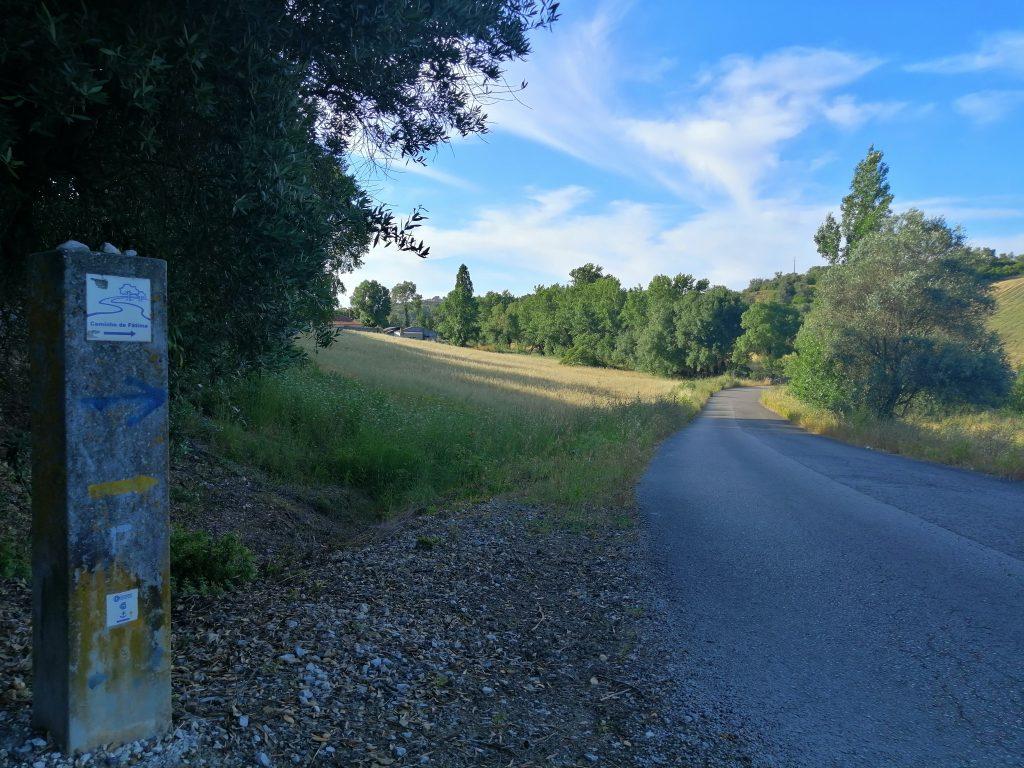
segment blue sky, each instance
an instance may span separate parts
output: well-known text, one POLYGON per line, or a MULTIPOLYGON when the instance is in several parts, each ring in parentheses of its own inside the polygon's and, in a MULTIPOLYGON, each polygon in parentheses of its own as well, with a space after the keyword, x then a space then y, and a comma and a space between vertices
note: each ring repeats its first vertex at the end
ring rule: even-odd
POLYGON ((571 267, 598 262, 627 285, 646 284, 654 274, 688 273, 739 289, 754 277, 821 263, 811 242, 816 225, 846 192, 854 166, 872 143, 885 152, 897 208, 915 206, 964 227, 971 243, 1024 253, 1024 1, 909 0, 824 2, 739 0, 717 3, 680 1, 603 2, 563 0, 562 17, 553 30, 535 35, 531 58, 509 67, 509 82, 529 81, 526 91, 488 106, 493 128, 486 136, 454 141, 434 154, 427 168, 394 167, 386 174, 363 167, 360 172, 374 196, 403 212, 423 204, 431 217, 421 231, 433 250, 427 261, 390 249, 374 249, 346 286, 372 277, 390 286, 410 278, 426 297, 450 291, 459 263, 468 264, 477 292, 508 289, 519 295, 542 283, 564 282, 571 267))

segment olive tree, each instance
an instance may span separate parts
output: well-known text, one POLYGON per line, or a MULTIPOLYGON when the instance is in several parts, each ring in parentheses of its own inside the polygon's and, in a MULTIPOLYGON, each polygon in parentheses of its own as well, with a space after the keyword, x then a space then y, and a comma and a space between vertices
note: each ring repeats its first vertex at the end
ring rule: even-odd
POLYGON ((343 274, 357 267, 370 242, 392 244, 424 257, 430 249, 414 237, 420 213, 401 219, 372 199, 346 169, 354 152, 383 164, 402 157, 418 162, 447 137, 486 131, 485 105, 504 88, 503 64, 528 54, 530 31, 555 21, 558 5, 547 0, 434 0, 428 3, 381 0, 255 0, 131 2, 123 0, 0 0, 0 422, 18 417, 24 391, 24 304, 27 255, 72 238, 96 246, 106 241, 169 261, 171 374, 175 392, 188 391, 189 384, 288 363, 295 355, 294 337, 308 331, 322 344, 331 342, 330 322, 343 274))
POLYGON ((962 231, 948 227, 941 218, 927 218, 918 210, 887 219, 880 228, 858 241, 844 262, 831 267, 820 282, 816 302, 796 340, 797 356, 790 368, 793 389, 799 397, 836 409, 865 409, 883 418, 904 414, 920 398, 926 396, 943 403, 993 403, 1006 395, 1012 375, 998 338, 985 324, 994 307, 986 282, 971 267, 962 231))

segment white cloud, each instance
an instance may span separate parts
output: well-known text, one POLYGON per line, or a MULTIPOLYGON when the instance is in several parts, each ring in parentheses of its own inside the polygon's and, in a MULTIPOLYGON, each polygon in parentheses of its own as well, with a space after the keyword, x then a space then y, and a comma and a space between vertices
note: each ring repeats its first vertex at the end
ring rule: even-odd
POLYGON ((463 228, 424 227, 424 237, 431 243, 432 253, 443 254, 443 258, 416 262, 411 256, 379 248, 369 255, 366 266, 346 281, 352 284, 371 277, 388 285, 411 278, 425 295, 445 293, 451 288, 458 263, 468 263, 477 291, 510 289, 519 293, 530 290, 537 283, 565 282, 571 269, 587 262, 598 262, 627 285, 646 284, 654 274, 688 273, 739 289, 752 278, 792 269, 794 255, 801 270, 819 262, 810 236, 825 214, 826 206, 796 204, 788 200, 761 199, 756 209, 728 204, 683 220, 676 206, 665 207, 622 200, 593 207, 589 191, 575 185, 531 194, 520 204, 509 207, 482 207, 463 228))
POLYGON ((908 105, 904 102, 895 101, 875 102, 860 102, 848 95, 841 95, 830 102, 823 108, 823 114, 829 121, 846 130, 855 130, 870 121, 879 119, 884 120, 892 119, 908 111, 908 105))
MULTIPOLYGON (((539 38, 530 61, 511 75, 529 81, 529 88, 520 98, 526 107, 514 101, 498 103, 490 111, 496 131, 507 131, 538 142, 600 168, 660 184, 679 196, 709 205, 723 194, 735 204, 749 205, 756 199, 768 174, 779 165, 781 148, 817 122, 827 122, 851 130, 870 120, 891 118, 906 106, 898 102, 862 103, 850 94, 836 93, 880 65, 880 59, 836 50, 797 47, 783 49, 760 57, 730 56, 706 70, 689 86, 665 80, 673 102, 652 107, 657 114, 646 116, 631 101, 630 72, 645 67, 620 60, 611 41, 623 14, 622 7, 605 4, 588 20, 567 24, 549 39, 539 38)), ((657 59, 647 69, 668 72, 669 64, 657 59)))
POLYGON ((1019 74, 1024 74, 1024 31, 1007 31, 985 38, 975 51, 908 65, 907 69, 911 71, 944 74, 957 74, 1001 69, 1019 74))
MULTIPOLYGON (((597 168, 659 185, 681 199, 677 205, 659 205, 623 200, 598 204, 589 190, 571 184, 547 191, 531 191, 521 203, 504 207, 483 205, 459 228, 444 228, 431 221, 422 231, 435 256, 422 263, 407 255, 379 250, 368 255, 367 266, 350 278, 352 284, 370 276, 388 284, 412 278, 426 295, 449 291, 459 262, 468 264, 478 290, 528 291, 536 284, 567 280, 569 270, 588 261, 600 263, 627 285, 647 283, 654 274, 686 272, 737 288, 753 277, 791 269, 795 255, 799 270, 820 262, 811 239, 828 206, 772 190, 772 173, 782 165, 785 147, 817 123, 851 131, 872 120, 889 119, 905 110, 902 102, 864 102, 843 90, 882 64, 878 58, 829 49, 793 47, 758 56, 731 56, 706 69, 693 82, 670 81, 673 62, 660 58, 618 57, 612 41, 629 5, 605 3, 590 17, 576 22, 565 18, 554 35, 537 37, 530 61, 509 71, 509 81, 528 80, 529 88, 516 99, 497 102, 488 109, 494 130, 511 133, 559 151, 597 168), (669 103, 637 106, 633 84, 660 78, 669 103)), ((828 159, 806 157, 808 168, 828 159)))
POLYGON ((696 181, 708 187, 722 189, 736 204, 751 205, 762 191, 760 187, 766 176, 779 165, 781 147, 807 130, 817 120, 826 119, 845 128, 856 127, 872 117, 898 111, 899 104, 861 104, 848 94, 829 101, 826 93, 859 78, 878 65, 878 61, 836 51, 792 47, 757 59, 731 57, 700 79, 706 91, 695 105, 675 119, 621 119, 628 135, 660 160, 681 166, 696 181))
POLYGON ((985 125, 997 122, 1010 114, 1024 104, 1024 90, 990 90, 971 93, 957 99, 954 103, 955 109, 980 125, 985 125))
POLYGON ((901 211, 914 208, 931 215, 942 215, 949 223, 956 224, 971 222, 1020 219, 1024 222, 1024 204, 1020 201, 992 199, 987 200, 974 198, 970 199, 955 197, 935 197, 906 201, 896 206, 901 211))

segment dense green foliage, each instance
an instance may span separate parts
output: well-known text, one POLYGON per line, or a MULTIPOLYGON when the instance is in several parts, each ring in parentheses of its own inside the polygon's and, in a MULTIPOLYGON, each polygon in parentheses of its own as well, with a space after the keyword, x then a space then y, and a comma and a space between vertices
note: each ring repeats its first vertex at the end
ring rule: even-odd
POLYGON ((479 330, 478 316, 479 312, 477 301, 473 294, 473 286, 466 264, 461 264, 458 271, 455 286, 436 309, 434 320, 436 329, 441 336, 451 343, 461 346, 471 343, 478 338, 479 330))
POLYGON ((969 248, 971 263, 980 276, 990 280, 997 281, 1024 275, 1024 255, 1017 255, 1013 253, 1003 253, 997 254, 994 248, 969 248))
POLYGON ((806 402, 837 412, 865 411, 883 419, 905 414, 922 398, 941 405, 999 403, 1006 395, 1010 381, 1009 365, 998 336, 987 327, 995 307, 989 288, 990 272, 1002 268, 1009 259, 996 259, 994 252, 966 247, 963 232, 914 210, 896 217, 891 212, 892 199, 882 153, 872 147, 855 169, 850 192, 842 201, 840 223, 830 214, 814 237, 820 253, 832 265, 818 277, 813 306, 795 340, 796 353, 787 365, 792 393, 806 402))
POLYGON ((345 167, 352 150, 382 160, 403 156, 415 160, 452 134, 479 133, 487 127, 481 104, 504 86, 502 64, 529 52, 527 33, 554 20, 557 6, 544 0, 438 0, 429 3, 382 0, 124 2, 120 0, 0 0, 0 331, 0 398, 6 406, 24 389, 24 322, 19 323, 28 255, 73 238, 97 247, 104 241, 169 261, 172 375, 176 387, 291 361, 295 334, 309 330, 326 344, 341 275, 357 265, 371 239, 426 255, 428 249, 412 237, 421 215, 400 222, 361 191, 345 167))
POLYGON ((805 273, 777 273, 771 278, 753 278, 742 293, 744 300, 751 304, 764 301, 777 303, 796 308, 802 314, 809 312, 812 305, 818 280, 827 270, 827 266, 813 266, 805 273))
POLYGON ((792 351, 796 335, 801 325, 801 316, 799 310, 781 303, 767 301, 755 304, 745 311, 740 322, 745 333, 737 340, 734 352, 734 358, 760 373, 776 379, 782 372, 781 359, 792 351))
POLYGON ((358 284, 353 292, 351 304, 359 319, 364 325, 373 326, 384 326, 392 309, 391 294, 385 286, 374 280, 365 280, 358 284))
POLYGON ((882 220, 877 231, 863 235, 843 262, 832 267, 821 280, 815 305, 797 339, 798 358, 790 369, 793 392, 807 400, 832 409, 848 410, 862 408, 885 418, 905 413, 922 395, 941 403, 993 403, 1005 396, 1009 385, 1009 368, 997 336, 985 326, 994 306, 985 281, 971 268, 961 232, 914 210, 882 220))
POLYGON ((838 222, 830 212, 814 237, 819 254, 830 264, 843 263, 861 239, 878 229, 890 214, 893 197, 887 179, 889 169, 883 159, 883 153, 872 146, 863 160, 856 166, 849 194, 843 198, 840 209, 841 218, 838 222))
POLYGON ((202 530, 189 530, 179 526, 173 526, 170 540, 170 568, 173 592, 177 594, 214 594, 238 587, 256 577, 256 567, 253 554, 233 533, 214 537, 202 530))
POLYGON ((495 349, 535 352, 559 357, 564 363, 630 369, 665 375, 703 376, 720 374, 731 367, 733 344, 741 334, 740 318, 748 305, 738 293, 686 275, 654 276, 647 288, 623 288, 617 278, 606 274, 601 266, 587 264, 571 271, 569 285, 540 286, 532 293, 517 298, 508 293, 491 292, 482 297, 473 297, 464 287, 469 275, 460 268, 460 281, 437 309, 437 329, 445 340, 461 345, 480 343, 495 349))
POLYGON ((412 322, 422 311, 422 297, 418 294, 416 284, 410 281, 404 281, 395 285, 390 292, 392 311, 391 319, 395 320, 394 324, 403 327, 410 326, 412 322))
POLYGON ((1007 405, 1011 410, 1024 415, 1024 368, 1021 368, 1017 373, 1010 391, 1007 401, 1007 405))

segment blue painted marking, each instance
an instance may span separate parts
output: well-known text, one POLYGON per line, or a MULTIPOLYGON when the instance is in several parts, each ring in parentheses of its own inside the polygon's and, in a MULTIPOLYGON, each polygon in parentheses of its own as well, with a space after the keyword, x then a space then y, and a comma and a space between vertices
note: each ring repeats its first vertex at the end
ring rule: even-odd
POLYGON ((137 403, 142 407, 126 419, 126 425, 135 426, 165 403, 167 398, 167 392, 161 388, 152 386, 139 379, 129 376, 125 381, 125 386, 135 389, 119 394, 96 397, 81 397, 80 401, 100 412, 104 411, 109 407, 123 403, 137 403))
POLYGON ((90 689, 94 689, 108 680, 108 676, 104 673, 97 672, 89 676, 87 680, 87 684, 90 689))
POLYGON ((120 335, 133 336, 137 334, 133 331, 126 332, 110 331, 102 331, 103 335, 120 335))

